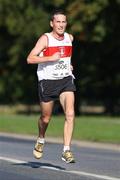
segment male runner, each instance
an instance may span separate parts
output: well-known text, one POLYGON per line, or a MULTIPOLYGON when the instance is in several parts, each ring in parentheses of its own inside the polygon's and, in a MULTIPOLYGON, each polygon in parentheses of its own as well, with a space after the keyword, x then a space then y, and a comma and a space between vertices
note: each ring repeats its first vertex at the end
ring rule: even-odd
POLYGON ((45 142, 45 133, 49 124, 53 109, 54 101, 59 98, 62 107, 65 115, 64 130, 64 140, 63 138, 64 143, 62 155, 62 160, 68 163, 75 162, 73 154, 70 148, 72 136, 74 125, 74 93, 75 89, 74 80, 71 67, 72 43, 73 39, 72 35, 65 32, 67 24, 67 20, 66 16, 63 11, 55 11, 52 16, 50 21, 50 25, 52 29, 52 31, 48 33, 43 34, 38 40, 35 46, 30 53, 27 58, 28 64, 38 64, 37 74, 38 76, 38 88, 39 98, 40 104, 41 114, 40 118, 38 122, 39 133, 35 147, 33 151, 34 156, 38 159, 42 157, 43 153, 43 149, 45 142))

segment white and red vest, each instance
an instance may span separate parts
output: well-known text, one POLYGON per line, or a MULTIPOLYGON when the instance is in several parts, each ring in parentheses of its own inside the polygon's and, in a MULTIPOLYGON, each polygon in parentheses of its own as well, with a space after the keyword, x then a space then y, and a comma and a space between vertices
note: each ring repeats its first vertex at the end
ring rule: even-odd
POLYGON ((53 37, 50 33, 49 33, 44 34, 48 37, 48 47, 44 50, 43 51, 40 55, 41 56, 51 56, 56 52, 60 52, 60 59, 58 61, 52 62, 47 62, 43 63, 43 62, 38 64, 37 73, 38 79, 39 81, 45 79, 54 80, 61 79, 70 75, 72 75, 71 67, 71 63, 72 47, 72 43, 70 37, 68 33, 64 33, 64 39, 62 40, 58 40, 53 37))

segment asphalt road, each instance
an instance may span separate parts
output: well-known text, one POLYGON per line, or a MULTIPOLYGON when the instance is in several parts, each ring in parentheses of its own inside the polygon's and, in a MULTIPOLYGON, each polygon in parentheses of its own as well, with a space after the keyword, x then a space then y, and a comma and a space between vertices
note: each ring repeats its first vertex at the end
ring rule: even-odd
POLYGON ((76 159, 76 163, 71 164, 67 164, 61 160, 62 144, 56 143, 46 142, 44 150, 44 156, 39 160, 34 159, 32 152, 35 142, 31 139, 23 139, 4 136, 0 135, 0 180, 57 180, 103 180, 101 179, 108 180, 120 180, 120 152, 115 150, 89 147, 81 147, 76 145, 72 145, 72 150, 74 153, 76 159))

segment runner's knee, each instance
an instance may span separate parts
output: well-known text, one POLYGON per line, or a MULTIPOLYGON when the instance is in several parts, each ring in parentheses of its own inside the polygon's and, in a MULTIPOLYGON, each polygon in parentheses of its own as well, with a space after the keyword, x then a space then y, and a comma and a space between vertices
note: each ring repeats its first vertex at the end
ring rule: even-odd
POLYGON ((47 114, 43 114, 45 115, 41 115, 41 120, 46 123, 48 123, 50 121, 51 115, 47 114))
POLYGON ((74 111, 69 111, 65 113, 66 120, 69 122, 72 122, 74 119, 74 111))

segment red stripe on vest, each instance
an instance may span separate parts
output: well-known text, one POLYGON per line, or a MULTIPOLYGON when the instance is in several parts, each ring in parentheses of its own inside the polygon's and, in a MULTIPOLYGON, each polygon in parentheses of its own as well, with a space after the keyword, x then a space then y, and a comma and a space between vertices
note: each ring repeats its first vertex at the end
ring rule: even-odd
POLYGON ((43 51, 43 55, 46 56, 52 56, 54 53, 59 52, 60 52, 61 56, 61 58, 66 57, 70 57, 72 54, 72 46, 57 46, 55 47, 49 47, 43 51))

